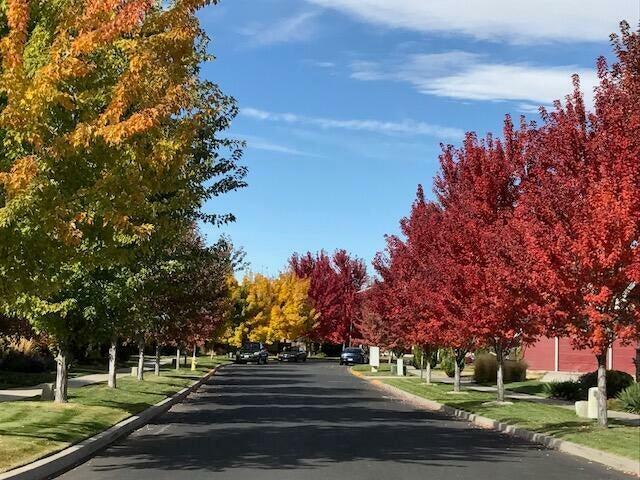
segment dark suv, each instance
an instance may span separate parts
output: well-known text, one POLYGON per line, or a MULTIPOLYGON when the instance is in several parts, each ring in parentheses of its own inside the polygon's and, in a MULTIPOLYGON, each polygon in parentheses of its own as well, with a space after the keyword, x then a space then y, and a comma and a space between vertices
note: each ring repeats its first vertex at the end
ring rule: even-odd
POLYGON ((242 363, 255 362, 258 364, 266 364, 268 360, 268 352, 261 343, 246 343, 236 352, 235 359, 235 363, 242 363))
POLYGON ((368 363, 368 357, 362 349, 355 347, 348 347, 343 350, 340 357, 340 365, 347 364, 364 364, 368 363))
POLYGON ((282 351, 278 355, 278 359, 280 362, 287 361, 293 361, 298 362, 300 361, 305 362, 307 358, 307 352, 302 350, 298 347, 284 347, 282 351))

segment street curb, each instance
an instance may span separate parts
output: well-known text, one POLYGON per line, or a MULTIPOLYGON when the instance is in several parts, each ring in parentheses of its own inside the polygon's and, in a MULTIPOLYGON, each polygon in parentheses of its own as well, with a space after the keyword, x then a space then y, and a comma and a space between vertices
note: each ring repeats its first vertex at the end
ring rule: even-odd
POLYGON ((592 461, 622 472, 640 477, 640 464, 632 460, 554 437, 529 430, 448 406, 435 401, 423 398, 354 371, 350 370, 353 375, 366 381, 376 388, 392 395, 415 406, 442 413, 468 421, 483 428, 492 429, 565 453, 592 461))
POLYGON ((79 442, 63 450, 7 472, 0 474, 0 480, 43 480, 57 476, 86 461, 96 453, 118 440, 130 434, 148 423, 182 401, 189 395, 194 392, 214 375, 225 363, 217 366, 191 385, 166 398, 136 415, 127 418, 106 430, 94 436, 79 442))

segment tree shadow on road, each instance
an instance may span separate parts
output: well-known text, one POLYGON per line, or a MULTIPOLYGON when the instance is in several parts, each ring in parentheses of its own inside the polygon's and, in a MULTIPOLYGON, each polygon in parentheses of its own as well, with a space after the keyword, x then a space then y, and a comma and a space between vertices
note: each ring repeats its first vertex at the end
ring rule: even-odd
MULTIPOLYGON (((423 474, 427 465, 435 478, 460 478, 493 479, 497 470, 501 472, 500 478, 534 479, 544 472, 546 480, 565 479, 568 471, 578 472, 577 462, 556 452, 540 455, 541 447, 502 434, 473 427, 466 422, 410 407, 400 402, 382 398, 379 391, 348 375, 318 372, 313 376, 303 376, 294 368, 285 367, 251 374, 237 369, 225 369, 185 403, 165 414, 157 421, 94 459, 88 469, 78 471, 85 479, 97 474, 101 478, 116 478, 126 472, 129 477, 132 471, 184 473, 248 472, 270 470, 310 470, 332 466, 338 463, 365 461, 376 475, 375 465, 400 465, 423 474), (553 456, 554 462, 550 465, 548 456, 553 456)), ((608 474, 589 478, 622 478, 608 474)), ((599 474, 603 469, 587 466, 599 474)))

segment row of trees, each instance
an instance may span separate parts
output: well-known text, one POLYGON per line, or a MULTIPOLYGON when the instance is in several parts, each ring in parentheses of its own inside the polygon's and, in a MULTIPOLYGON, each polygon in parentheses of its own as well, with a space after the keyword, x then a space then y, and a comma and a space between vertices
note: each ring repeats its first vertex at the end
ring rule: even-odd
MULTIPOLYGON (((459 366, 469 351, 490 345, 498 360, 498 401, 504 401, 503 367, 505 357, 517 347, 533 342, 542 335, 570 337, 575 348, 592 350, 598 364, 599 424, 607 425, 605 368, 607 351, 616 339, 626 342, 639 341, 640 322, 640 172, 640 35, 623 23, 621 36, 612 37, 617 61, 611 68, 602 57, 596 65, 600 82, 595 90, 594 111, 588 112, 576 76, 574 92, 550 111, 540 109, 542 124, 521 122, 517 128, 507 116, 501 139, 490 135, 482 139, 470 132, 460 147, 444 145, 434 189, 435 201, 427 200, 420 186, 409 216, 401 221, 402 236, 388 236, 386 251, 377 255, 374 264, 378 277, 368 295, 361 329, 370 342, 391 347, 421 345, 427 352, 439 345, 453 349, 459 366)), ((461 388, 458 367, 454 389, 461 388)))
POLYGON ((338 250, 331 255, 323 251, 314 254, 309 252, 304 255, 293 254, 289 261, 288 268, 276 278, 269 278, 260 274, 246 276, 242 283, 233 285, 231 301, 233 305, 225 337, 230 344, 239 346, 245 341, 250 341, 271 343, 284 340, 303 340, 313 343, 351 344, 352 339, 360 338, 357 328, 361 311, 362 298, 359 294, 367 280, 366 266, 362 260, 351 256, 344 250, 338 250))
POLYGON ((217 224, 233 220, 231 215, 205 214, 202 209, 206 201, 244 186, 245 168, 239 164, 242 144, 220 136, 237 113, 236 102, 211 83, 199 78, 199 64, 209 59, 206 37, 195 14, 209 0, 153 0, 40 2, 25 0, 9 0, 0 3, 0 275, 0 310, 6 317, 27 319, 38 333, 47 335, 57 350, 56 401, 65 402, 69 344, 78 338, 111 342, 111 386, 115 387, 115 350, 118 337, 138 342, 142 366, 145 341, 180 344, 207 337, 218 328, 228 302, 228 280, 238 259, 228 238, 207 247, 195 226, 202 222, 217 224))

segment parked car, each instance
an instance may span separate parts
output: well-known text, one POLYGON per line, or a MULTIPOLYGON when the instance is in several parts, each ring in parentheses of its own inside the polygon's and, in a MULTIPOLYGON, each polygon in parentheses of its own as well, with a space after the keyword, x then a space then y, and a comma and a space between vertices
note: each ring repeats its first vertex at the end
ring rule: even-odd
POLYGON ((364 351, 360 348, 354 347, 348 347, 343 350, 340 357, 340 365, 349 364, 364 364, 368 363, 368 358, 364 351))
POLYGON ((244 363, 255 362, 258 364, 266 364, 268 360, 268 353, 264 346, 260 343, 246 343, 236 352, 235 357, 235 363, 244 363))
POLYGON ((284 347, 282 351, 278 355, 277 359, 281 362, 288 361, 293 361, 298 362, 300 361, 305 362, 307 359, 307 352, 303 350, 302 351, 299 347, 290 347, 284 347))

